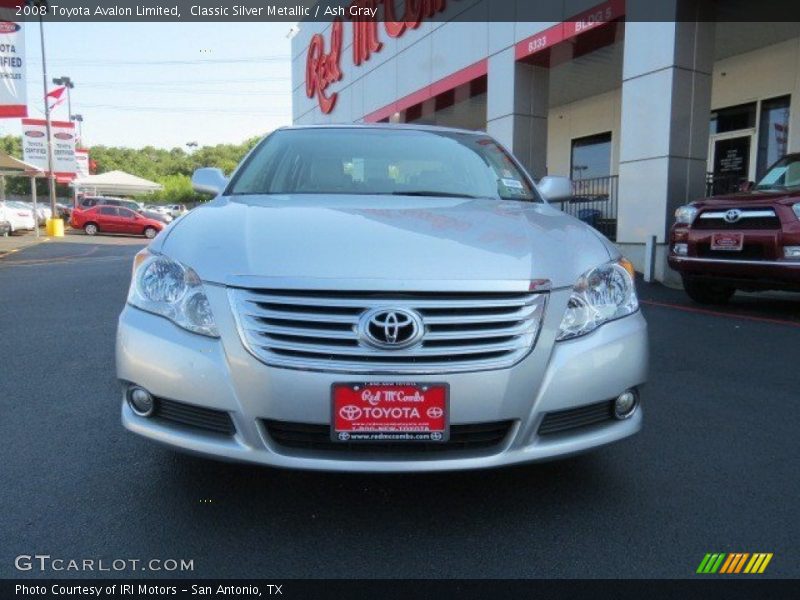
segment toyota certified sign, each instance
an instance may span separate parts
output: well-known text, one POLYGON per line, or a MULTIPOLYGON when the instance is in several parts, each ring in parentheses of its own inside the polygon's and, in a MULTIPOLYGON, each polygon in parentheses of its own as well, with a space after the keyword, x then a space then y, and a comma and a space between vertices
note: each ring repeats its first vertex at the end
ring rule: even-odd
POLYGON ((27 90, 25 44, 23 25, 12 20, 17 12, 17 6, 2 5, 0 9, 0 75, 2 75, 2 85, 0 85, 0 118, 16 118, 27 117, 28 113, 27 104, 27 90))
MULTIPOLYGON (((74 179, 77 172, 74 123, 62 121, 51 121, 51 133, 53 153, 53 168, 56 178, 62 181, 68 181, 74 179)), ((47 145, 46 134, 47 128, 45 120, 37 119, 22 119, 23 139, 23 160, 46 172, 48 171, 47 145)))

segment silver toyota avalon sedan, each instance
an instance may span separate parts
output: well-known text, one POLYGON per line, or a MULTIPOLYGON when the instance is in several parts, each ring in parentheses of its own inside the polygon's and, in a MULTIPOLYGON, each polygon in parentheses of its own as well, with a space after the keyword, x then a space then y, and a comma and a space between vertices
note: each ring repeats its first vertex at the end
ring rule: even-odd
POLYGON ((631 264, 597 231, 551 206, 515 158, 487 134, 442 128, 380 124, 371 126, 319 126, 279 129, 265 138, 245 159, 228 182, 218 169, 200 169, 192 179, 196 189, 217 194, 214 200, 179 219, 136 256, 128 299, 118 323, 117 372, 122 385, 122 422, 128 430, 179 449, 213 457, 290 468, 351 471, 432 471, 493 467, 560 457, 592 449, 637 433, 643 418, 639 391, 647 375, 648 351, 646 325, 638 306, 631 264))

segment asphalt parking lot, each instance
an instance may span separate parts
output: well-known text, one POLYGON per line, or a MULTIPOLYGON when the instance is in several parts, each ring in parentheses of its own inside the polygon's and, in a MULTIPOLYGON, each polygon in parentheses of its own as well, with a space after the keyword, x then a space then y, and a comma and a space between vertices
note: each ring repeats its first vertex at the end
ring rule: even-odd
POLYGON ((800 296, 742 296, 722 311, 697 310, 679 291, 644 284, 639 288, 652 335, 651 379, 644 392, 646 423, 642 434, 601 451, 563 461, 494 471, 421 475, 351 475, 293 472, 214 462, 171 452, 125 432, 119 422, 119 395, 114 373, 115 322, 125 299, 132 257, 144 241, 125 238, 74 239, 40 244, 0 259, 0 438, 3 460, 0 493, 0 577, 43 577, 54 573, 22 573, 14 569, 14 556, 37 553, 66 558, 193 558, 191 577, 424 577, 507 578, 530 577, 691 577, 706 552, 774 552, 767 576, 800 577, 800 526, 797 519, 800 462, 797 349, 800 345, 800 296))

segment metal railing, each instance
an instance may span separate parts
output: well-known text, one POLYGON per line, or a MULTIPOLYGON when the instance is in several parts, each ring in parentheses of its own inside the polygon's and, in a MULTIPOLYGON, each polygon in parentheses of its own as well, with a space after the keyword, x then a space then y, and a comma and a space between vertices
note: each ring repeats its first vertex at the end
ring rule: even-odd
POLYGON ((577 218, 593 227, 612 241, 616 241, 617 229, 618 185, 618 175, 584 179, 577 179, 572 181, 573 195, 570 199, 557 201, 563 211, 577 218))

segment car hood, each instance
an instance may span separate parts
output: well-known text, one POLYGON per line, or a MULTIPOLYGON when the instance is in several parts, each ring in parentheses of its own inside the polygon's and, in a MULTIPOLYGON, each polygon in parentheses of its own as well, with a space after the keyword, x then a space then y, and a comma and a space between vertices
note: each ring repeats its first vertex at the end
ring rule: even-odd
POLYGON ((716 208, 733 205, 738 206, 750 206, 769 205, 777 203, 782 204, 792 204, 800 201, 800 192, 795 191, 777 190, 752 190, 752 191, 721 195, 705 198, 696 202, 697 206, 711 207, 716 208))
POLYGON ((204 281, 229 285, 322 287, 334 285, 339 289, 350 286, 426 287, 462 285, 467 290, 478 281, 489 282, 505 281, 526 289, 529 280, 550 280, 552 287, 571 287, 583 272, 618 255, 613 246, 587 225, 546 204, 497 200, 355 195, 272 195, 221 197, 174 222, 169 233, 152 248, 191 266, 204 281))

